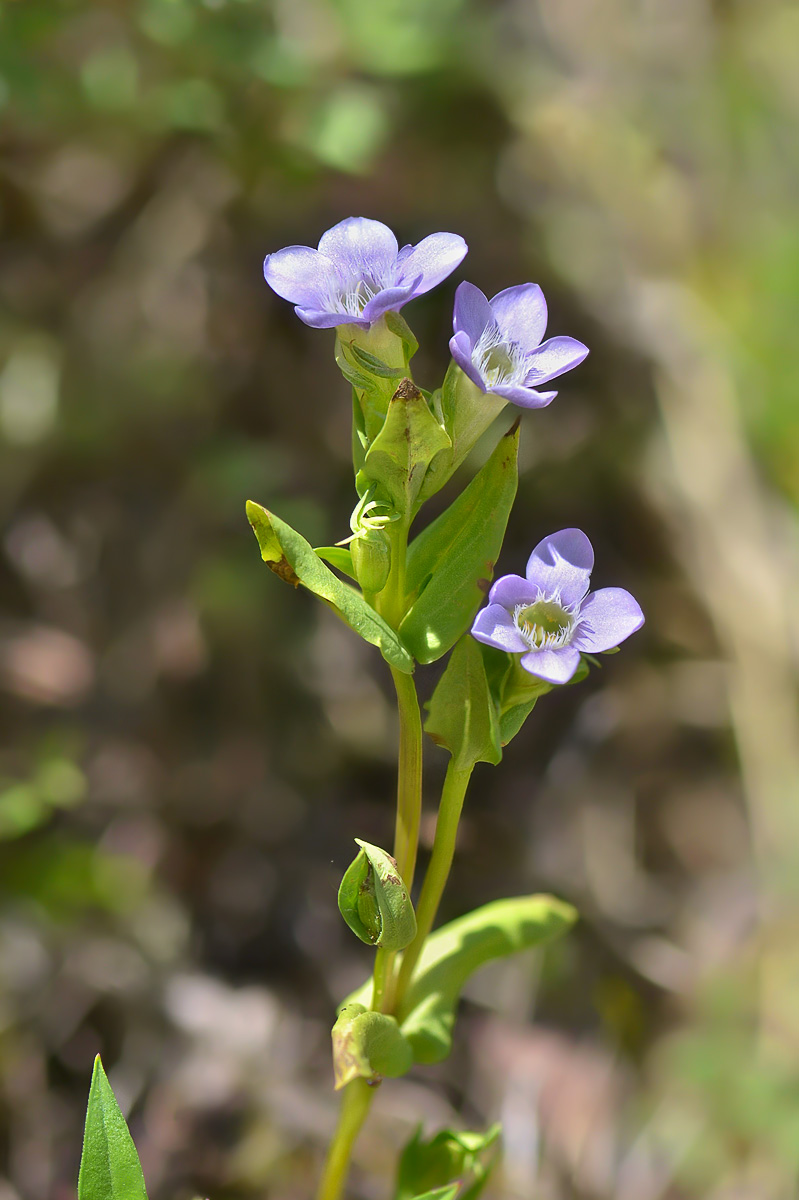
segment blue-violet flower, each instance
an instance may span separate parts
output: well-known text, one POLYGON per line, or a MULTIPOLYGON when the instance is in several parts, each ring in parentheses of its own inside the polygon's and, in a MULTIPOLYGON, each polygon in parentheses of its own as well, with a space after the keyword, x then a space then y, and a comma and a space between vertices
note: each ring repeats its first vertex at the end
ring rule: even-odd
POLYGON ((488 605, 477 615, 471 632, 477 640, 506 651, 522 654, 521 666, 532 675, 552 684, 564 684, 572 678, 580 661, 581 652, 597 653, 614 648, 643 625, 644 616, 636 600, 623 588, 607 588, 588 594, 594 555, 590 541, 582 531, 572 528, 557 532, 542 540, 534 549, 527 564, 526 577, 507 575, 496 581, 490 591, 488 605))
POLYGON ((568 336, 554 337, 541 344, 547 322, 547 305, 540 287, 531 283, 511 287, 500 292, 490 302, 480 289, 468 282, 462 282, 456 291, 453 317, 454 335, 450 341, 450 351, 457 364, 481 391, 497 395, 514 404, 528 408, 540 408, 549 404, 557 395, 556 391, 538 392, 537 387, 577 366, 588 354, 588 347, 568 336))
POLYGON ((309 326, 325 328, 349 324, 367 327, 390 311, 399 311, 408 301, 428 291, 449 276, 464 258, 468 248, 462 236, 448 233, 431 234, 415 246, 407 245, 400 249, 394 233, 381 222, 361 217, 349 217, 322 234, 317 250, 307 246, 289 246, 267 256, 264 263, 264 275, 267 283, 277 294, 293 303, 298 316, 309 326))

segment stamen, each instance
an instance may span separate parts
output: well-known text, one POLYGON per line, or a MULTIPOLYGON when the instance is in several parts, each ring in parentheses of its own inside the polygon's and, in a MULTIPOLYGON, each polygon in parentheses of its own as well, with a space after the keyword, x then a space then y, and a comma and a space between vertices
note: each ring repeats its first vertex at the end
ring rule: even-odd
POLYGON ((524 350, 517 343, 504 337, 498 326, 495 324, 486 328, 475 344, 472 359, 480 374, 489 388, 506 385, 523 384, 526 375, 524 350))
POLYGON ((569 607, 562 604, 559 592, 549 596, 539 591, 535 600, 529 604, 519 604, 514 607, 513 618, 515 627, 533 651, 559 649, 569 644, 574 636, 579 619, 579 613, 571 612, 569 607))
POLYGON ((365 278, 361 277, 348 281, 344 288, 338 288, 331 291, 328 298, 327 305, 328 311, 343 313, 356 318, 361 315, 367 303, 376 295, 390 285, 390 281, 381 279, 376 276, 365 278))

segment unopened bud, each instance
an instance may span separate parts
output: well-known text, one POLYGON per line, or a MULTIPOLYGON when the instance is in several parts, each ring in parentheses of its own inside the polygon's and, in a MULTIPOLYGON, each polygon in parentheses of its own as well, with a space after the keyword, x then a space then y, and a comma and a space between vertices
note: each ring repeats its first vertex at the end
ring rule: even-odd
POLYGON ((380 848, 356 839, 361 850, 343 877, 338 896, 339 909, 350 929, 365 943, 391 951, 404 949, 413 939, 416 933, 416 918, 407 888, 399 873, 395 860, 380 848))
POLYGON ((385 585, 389 575, 391 556, 389 539, 384 530, 377 528, 365 528, 353 540, 351 544, 352 561, 358 581, 365 592, 376 593, 381 591, 385 585))

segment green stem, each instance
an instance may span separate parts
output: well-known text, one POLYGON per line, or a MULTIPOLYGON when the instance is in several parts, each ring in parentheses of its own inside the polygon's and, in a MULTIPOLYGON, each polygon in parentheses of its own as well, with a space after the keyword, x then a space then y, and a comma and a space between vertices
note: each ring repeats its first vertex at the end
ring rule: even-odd
POLYGON ((438 815, 433 848, 416 911, 417 923, 417 933, 413 941, 404 952, 395 990, 394 1005, 398 1005, 408 986, 425 941, 432 929, 441 899, 450 871, 454 855, 457 832, 465 795, 474 765, 470 764, 467 768, 458 768, 451 759, 446 774, 438 815))
POLYGON ((391 668, 397 695, 399 711, 399 750, 397 804, 394 851, 400 874, 410 892, 413 881, 417 852, 422 803, 422 733, 421 716, 413 677, 391 668))
POLYGON ((347 1178, 353 1146, 369 1111, 373 1097, 377 1089, 368 1085, 363 1079, 354 1079, 344 1090, 337 1128, 330 1145, 317 1195, 317 1200, 340 1200, 347 1178))
POLYGON ((373 976, 373 991, 371 1009, 377 1012, 389 1012, 391 990, 390 983, 393 977, 393 968, 396 952, 379 949, 376 952, 373 976))

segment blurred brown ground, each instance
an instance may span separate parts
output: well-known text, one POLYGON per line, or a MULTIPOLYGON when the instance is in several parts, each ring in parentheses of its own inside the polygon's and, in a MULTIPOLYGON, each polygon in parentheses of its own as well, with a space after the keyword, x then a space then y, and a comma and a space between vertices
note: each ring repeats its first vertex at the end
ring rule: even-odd
MULTIPOLYGON (((332 361, 332 334, 306 329, 260 279, 264 253, 318 235, 347 214, 377 216, 411 243, 436 229, 463 233, 471 252, 455 279, 404 312, 423 345, 414 365, 421 384, 436 384, 446 365, 453 284, 467 277, 489 294, 531 278, 545 288, 552 332, 580 337, 593 351, 550 408, 524 417, 521 488, 499 570, 517 571, 541 535, 576 523, 597 547, 596 584, 628 586, 647 611, 647 627, 585 684, 546 698, 498 771, 478 769, 445 915, 503 895, 547 888, 575 902, 584 916, 576 933, 543 957, 515 960, 473 981, 451 1061, 384 1087, 358 1151, 352 1198, 384 1197, 398 1148, 416 1124, 505 1122, 506 1160, 489 1193, 493 1200, 782 1200, 795 1195, 799 1173, 799 742, 796 710, 799 246, 799 17, 790 2, 478 0, 144 0, 136 3, 5 0, 0 5, 0 838, 0 1200, 64 1200, 73 1195, 91 1060, 100 1049, 139 1146, 152 1200, 308 1198, 335 1115, 327 1039, 334 1005, 370 966, 336 914, 335 891, 355 837, 390 839, 395 731, 387 676, 377 654, 264 569, 242 511, 246 497, 268 503, 318 545, 345 536, 351 504, 348 392, 332 361)), ((431 807, 445 757, 430 746, 426 782, 431 807)), ((437 669, 419 673, 428 695, 437 669)))

